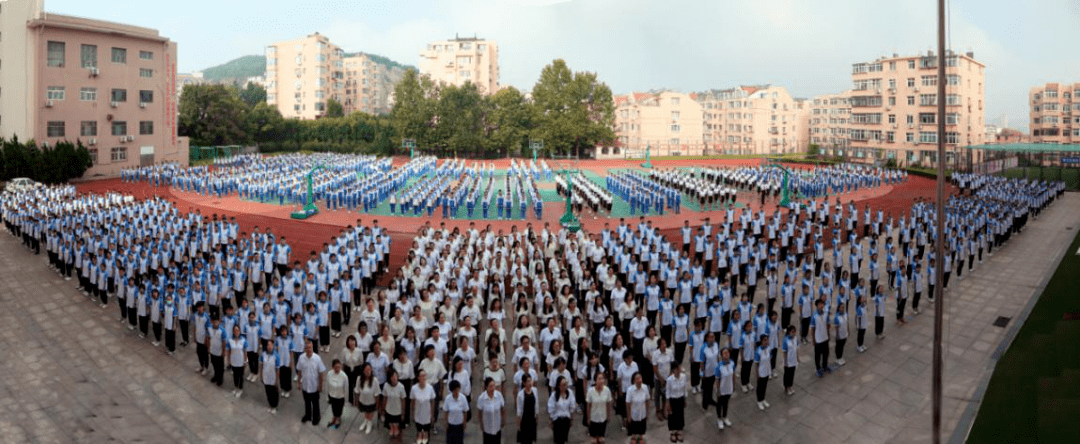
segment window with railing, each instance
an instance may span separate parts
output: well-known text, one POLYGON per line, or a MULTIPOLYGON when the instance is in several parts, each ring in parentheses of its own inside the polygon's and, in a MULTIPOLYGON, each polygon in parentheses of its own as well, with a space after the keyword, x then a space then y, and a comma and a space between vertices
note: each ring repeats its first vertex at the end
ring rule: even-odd
POLYGON ((919 113, 919 124, 936 124, 936 113, 919 113))
POLYGON ((82 68, 98 68, 97 49, 97 45, 92 45, 82 44, 80 48, 80 59, 82 68))
POLYGON ((64 42, 50 41, 47 44, 47 67, 55 67, 62 68, 65 64, 65 53, 66 45, 64 42))
POLYGON ((111 161, 116 162, 125 161, 127 158, 127 147, 113 147, 111 150, 111 161))
POLYGON ((921 77, 921 85, 925 87, 932 86, 937 86, 937 75, 925 75, 921 77))
POLYGON ((936 94, 921 94, 919 97, 919 104, 922 106, 931 106, 937 104, 937 98, 936 94))
POLYGON ((937 133, 932 131, 924 131, 919 133, 919 143, 937 143, 937 133))
POLYGON ((80 136, 85 137, 97 137, 97 121, 80 121, 80 136))
POLYGON ((65 87, 61 86, 48 86, 47 89, 46 99, 56 101, 61 101, 65 99, 65 87))
POLYGON ((65 121, 47 121, 47 137, 65 137, 65 121))
POLYGON ((91 102, 96 101, 97 97, 97 88, 93 87, 82 87, 80 90, 80 101, 87 101, 91 102))

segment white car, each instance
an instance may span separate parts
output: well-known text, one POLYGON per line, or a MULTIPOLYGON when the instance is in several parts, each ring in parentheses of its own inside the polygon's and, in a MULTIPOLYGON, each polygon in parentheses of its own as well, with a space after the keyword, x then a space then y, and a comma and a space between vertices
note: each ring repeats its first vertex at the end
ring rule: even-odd
POLYGON ((17 192, 31 189, 38 185, 37 183, 30 179, 26 178, 16 178, 11 180, 6 183, 5 190, 11 192, 17 192))

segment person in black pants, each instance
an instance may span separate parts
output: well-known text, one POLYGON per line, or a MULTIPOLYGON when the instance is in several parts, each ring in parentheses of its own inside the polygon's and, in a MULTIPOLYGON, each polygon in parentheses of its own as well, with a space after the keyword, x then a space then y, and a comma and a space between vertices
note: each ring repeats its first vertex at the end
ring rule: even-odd
POLYGON ((308 339, 305 343, 305 351, 298 359, 296 363, 296 370, 304 401, 305 413, 300 422, 311 421, 312 425, 319 425, 321 419, 319 407, 320 395, 326 370, 326 366, 319 355, 313 352, 313 343, 308 339))
POLYGON ((816 303, 817 310, 812 317, 812 326, 814 342, 814 361, 818 377, 822 377, 825 371, 831 373, 827 362, 829 354, 829 331, 828 316, 824 310, 825 301, 819 298, 816 303))

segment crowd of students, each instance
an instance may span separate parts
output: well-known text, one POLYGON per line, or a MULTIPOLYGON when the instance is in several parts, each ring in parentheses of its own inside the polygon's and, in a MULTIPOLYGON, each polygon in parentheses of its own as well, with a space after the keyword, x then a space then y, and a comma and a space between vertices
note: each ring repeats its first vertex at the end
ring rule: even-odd
MULTIPOLYGON (((2 195, 0 213, 8 229, 31 248, 45 248, 51 265, 66 278, 74 274, 85 293, 105 306, 115 295, 121 320, 142 337, 154 332, 153 345, 172 353, 194 341, 200 372, 220 387, 228 365, 236 398, 242 396, 244 382, 262 382, 271 414, 297 384, 306 406, 303 421, 321 425, 320 398, 325 391, 332 410, 327 427, 339 428, 346 402, 359 410, 360 429, 369 434, 380 420, 394 437, 415 426, 417 442, 427 442, 443 423, 448 443, 460 442, 474 415, 485 442, 502 442, 507 410, 514 412, 516 442, 534 443, 541 425, 550 426, 554 443, 567 443, 574 427, 582 427, 594 443, 603 442, 611 426, 623 428, 632 441, 641 441, 648 428, 665 423, 672 442, 680 442, 688 408, 715 409, 718 430, 734 425, 727 410, 732 396, 754 390, 758 409, 770 408, 769 382, 781 375, 785 394, 792 396, 801 348, 811 348, 818 378, 845 364, 848 336, 854 332, 857 353, 883 343, 886 313, 894 309, 898 328, 908 321, 907 304, 918 315, 922 296, 935 295, 935 206, 919 199, 901 215, 864 207, 861 220, 853 202, 814 200, 770 213, 730 208, 693 226, 688 219, 676 236, 666 236, 642 216, 634 225, 623 219, 595 233, 513 226, 510 231, 425 225, 416 234, 402 268, 389 270, 390 237, 377 221, 345 228, 303 263, 272 230, 243 232, 234 220, 181 212, 163 199, 137 201, 118 195, 78 195, 70 185, 2 195), (386 273, 386 288, 374 285, 386 273)), ((942 267, 946 288, 954 271, 958 279, 1003 245, 1064 191, 1064 183, 968 177, 978 185, 948 199, 942 267)))

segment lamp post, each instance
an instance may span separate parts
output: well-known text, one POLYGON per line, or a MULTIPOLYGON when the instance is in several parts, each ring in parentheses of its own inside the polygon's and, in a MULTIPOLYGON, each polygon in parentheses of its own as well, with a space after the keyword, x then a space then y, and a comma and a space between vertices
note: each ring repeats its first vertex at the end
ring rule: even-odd
POLYGON ((542 139, 534 140, 530 138, 530 148, 532 149, 533 159, 534 165, 537 161, 537 154, 538 150, 542 150, 544 145, 542 139))
POLYGON ((415 158, 415 150, 416 144, 415 139, 409 138, 405 138, 402 142, 402 147, 410 149, 410 159, 415 158))
POLYGON ((643 168, 648 169, 652 167, 650 160, 651 149, 651 145, 647 143, 646 156, 645 162, 641 164, 642 169, 643 168))

